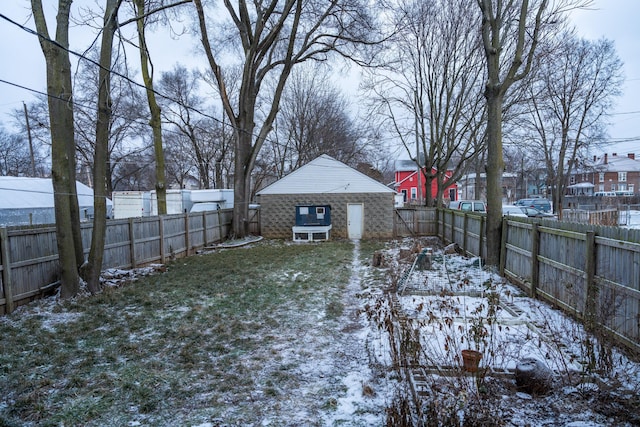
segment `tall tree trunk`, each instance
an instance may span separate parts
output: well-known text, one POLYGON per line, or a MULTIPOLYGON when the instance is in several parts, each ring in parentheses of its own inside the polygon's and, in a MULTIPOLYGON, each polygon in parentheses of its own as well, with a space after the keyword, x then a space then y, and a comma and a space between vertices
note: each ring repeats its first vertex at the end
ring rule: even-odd
POLYGON ((251 150, 253 137, 251 133, 239 131, 236 134, 237 141, 236 146, 236 152, 234 166, 235 171, 234 176, 234 205, 232 226, 233 228, 233 235, 236 237, 245 237, 248 233, 248 203, 250 199, 251 157, 251 150))
POLYGON ((79 219, 80 219, 75 178, 75 146, 71 70, 68 51, 69 41, 68 36, 70 11, 72 0, 59 0, 56 21, 56 32, 55 43, 51 43, 42 6, 41 0, 31 0, 32 10, 37 31, 44 36, 39 39, 46 63, 47 89, 51 136, 52 179, 54 195, 54 206, 56 221, 56 233, 58 253, 61 270, 61 298, 67 298, 76 295, 79 289, 78 268, 84 261, 79 219))
MULTIPOLYGON (((502 110, 503 100, 500 94, 492 93, 488 93, 487 96, 488 117, 487 128, 488 145, 486 174, 487 218, 486 236, 487 252, 487 264, 492 265, 498 265, 500 253, 502 216, 502 174, 504 170, 502 139, 502 110)), ((487 92, 491 91, 487 88, 487 92)))
POLYGON ((155 93, 153 85, 153 76, 149 66, 149 57, 145 33, 145 0, 134 0, 137 17, 137 29, 139 40, 139 50, 141 61, 141 70, 145 86, 151 117, 149 123, 152 129, 155 158, 156 195, 157 199, 158 214, 163 215, 167 213, 166 200, 166 191, 165 162, 163 150, 161 122, 161 111, 155 97, 155 93))
POLYGON ((95 293, 100 290, 100 275, 102 267, 105 243, 106 221, 107 174, 109 131, 112 111, 111 106, 110 88, 111 84, 110 73, 112 58, 113 37, 117 27, 117 13, 122 0, 107 0, 105 10, 100 57, 98 104, 98 115, 96 125, 96 137, 93 174, 94 186, 94 215, 91 246, 88 261, 83 270, 83 274, 90 292, 95 293))
POLYGON ((523 79, 530 71, 533 61, 533 54, 539 41, 542 16, 548 5, 548 0, 535 1, 534 11, 530 10, 529 0, 521 0, 521 2, 504 2, 497 0, 477 0, 482 14, 482 36, 487 68, 487 81, 485 91, 485 97, 487 101, 487 187, 487 264, 497 266, 500 260, 500 252, 502 213, 502 174, 504 170, 502 135, 502 111, 505 94, 515 82, 523 79), (501 70, 501 53, 509 52, 510 57, 505 70, 501 70), (504 20, 511 19, 509 11, 518 13, 518 20, 512 22, 504 20), (507 48, 509 42, 513 47, 511 53, 507 48), (535 18, 531 17, 530 12, 535 12, 535 18), (514 33, 509 32, 510 27, 514 29, 514 33), (533 22, 532 29, 527 26, 533 22))

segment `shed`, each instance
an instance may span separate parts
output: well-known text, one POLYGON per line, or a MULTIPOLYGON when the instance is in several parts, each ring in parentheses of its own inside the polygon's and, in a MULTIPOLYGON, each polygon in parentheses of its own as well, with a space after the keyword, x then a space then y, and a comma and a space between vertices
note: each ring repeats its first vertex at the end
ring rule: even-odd
POLYGON ((331 206, 332 236, 342 238, 393 238, 394 220, 394 207, 395 191, 337 160, 327 155, 322 155, 265 188, 257 193, 261 211, 262 235, 271 238, 290 238, 292 229, 296 222, 296 206, 331 206))
MULTIPOLYGON (((48 178, 40 178, 0 176, 0 226, 42 224, 55 224, 53 188, 52 180, 48 178)), ((94 194, 92 189, 77 181, 76 186, 80 211, 81 220, 92 220, 94 208, 93 204, 94 194)), ((112 202, 107 198, 107 215, 111 216, 112 202)))

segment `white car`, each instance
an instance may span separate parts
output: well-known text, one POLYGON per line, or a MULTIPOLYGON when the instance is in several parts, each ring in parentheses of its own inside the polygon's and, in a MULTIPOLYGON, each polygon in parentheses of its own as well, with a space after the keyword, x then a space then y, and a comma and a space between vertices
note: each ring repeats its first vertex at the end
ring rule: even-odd
POLYGON ((503 205, 502 208, 503 216, 517 217, 521 217, 526 218, 528 217, 523 211, 520 206, 510 205, 503 205))

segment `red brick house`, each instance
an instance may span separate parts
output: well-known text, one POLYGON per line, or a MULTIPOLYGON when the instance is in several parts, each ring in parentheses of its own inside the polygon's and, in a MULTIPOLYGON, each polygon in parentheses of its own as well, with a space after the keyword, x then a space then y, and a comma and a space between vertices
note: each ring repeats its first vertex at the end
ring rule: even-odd
MULTIPOLYGON (((424 196, 426 191, 426 184, 424 176, 424 170, 419 173, 415 162, 411 160, 398 160, 396 164, 394 189, 399 193, 403 193, 404 203, 425 204, 424 196)), ((446 187, 443 194, 445 206, 451 201, 458 200, 456 183, 452 183, 446 187)), ((437 183, 435 179, 431 183, 431 194, 434 198, 437 193, 437 183)), ((452 175, 452 171, 446 171, 445 174, 447 181, 452 175)), ((432 174, 436 173, 436 169, 432 169, 432 174)))
MULTIPOLYGON (((568 186, 568 190, 584 188, 588 185, 594 192, 588 191, 581 194, 592 195, 601 193, 636 194, 640 193, 640 160, 636 159, 635 154, 631 152, 625 156, 614 153, 611 155, 605 154, 600 157, 594 156, 592 164, 585 167, 570 176, 568 186)), ((579 195, 574 191, 575 195, 579 195)))

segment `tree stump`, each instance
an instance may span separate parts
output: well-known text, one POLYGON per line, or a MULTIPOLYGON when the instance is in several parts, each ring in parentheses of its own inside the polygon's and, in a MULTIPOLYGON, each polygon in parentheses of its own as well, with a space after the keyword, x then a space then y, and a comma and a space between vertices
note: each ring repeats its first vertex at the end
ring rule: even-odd
POLYGON ((372 265, 375 267, 381 267, 383 264, 383 255, 381 251, 375 251, 373 255, 373 260, 372 265))

